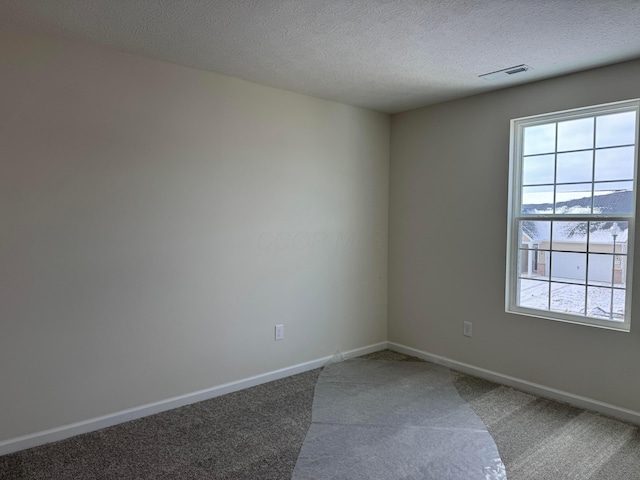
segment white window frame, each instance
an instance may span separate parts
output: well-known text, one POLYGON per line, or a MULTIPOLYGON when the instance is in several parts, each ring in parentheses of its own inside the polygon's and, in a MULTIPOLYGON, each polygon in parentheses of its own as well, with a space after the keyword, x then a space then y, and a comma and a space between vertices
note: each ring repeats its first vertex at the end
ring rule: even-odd
POLYGON ((631 100, 525 117, 511 120, 510 139, 510 164, 507 245, 506 297, 505 306, 506 312, 545 319, 629 332, 631 321, 632 285, 636 200, 636 194, 638 187, 638 160, 640 120, 640 99, 631 100), (636 111, 636 121, 632 210, 631 214, 522 214, 522 176, 524 128, 532 126, 628 111, 636 111), (615 221, 628 222, 628 235, 625 304, 625 314, 622 322, 546 310, 541 310, 518 306, 518 263, 520 240, 519 224, 520 220, 543 221, 555 220, 568 221, 615 221))

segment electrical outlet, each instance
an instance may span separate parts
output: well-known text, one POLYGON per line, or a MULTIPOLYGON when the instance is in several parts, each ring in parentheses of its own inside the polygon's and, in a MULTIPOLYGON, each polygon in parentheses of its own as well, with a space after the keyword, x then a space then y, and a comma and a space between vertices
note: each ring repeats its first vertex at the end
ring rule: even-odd
POLYGON ((471 337, 472 337, 472 322, 465 321, 463 325, 463 332, 464 336, 471 337))
POLYGON ((280 324, 275 326, 275 340, 283 340, 284 338, 284 325, 282 324, 280 324))

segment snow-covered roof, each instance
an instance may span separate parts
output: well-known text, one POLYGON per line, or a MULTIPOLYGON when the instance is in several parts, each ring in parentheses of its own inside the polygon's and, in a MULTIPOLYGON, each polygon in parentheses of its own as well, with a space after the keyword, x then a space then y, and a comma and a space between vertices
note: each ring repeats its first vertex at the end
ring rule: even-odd
MULTIPOLYGON (((596 213, 603 213, 626 212, 632 204, 633 192, 629 191, 618 191, 596 196, 593 200, 593 208, 596 213)), ((587 226, 586 221, 578 222, 562 222, 562 220, 556 220, 554 230, 554 241, 574 243, 582 243, 586 242, 587 226)), ((550 240, 550 221, 525 221, 522 227, 522 235, 528 237, 521 241, 541 242, 550 240)), ((613 244, 612 230, 613 222, 592 221, 589 236, 590 243, 607 244, 613 244)), ((566 214, 577 214, 590 213, 592 197, 587 197, 557 203, 555 213, 566 214)), ((553 213, 553 203, 523 205, 523 213, 553 213)), ((628 222, 618 222, 619 233, 616 238, 616 243, 626 243, 628 239, 628 222)))
MULTIPOLYGON (((586 222, 570 222, 554 221, 554 242, 583 243, 586 241, 586 222)), ((551 232, 550 231, 551 221, 539 221, 534 222, 528 221, 523 223, 523 229, 522 233, 528 237, 533 242, 549 241, 551 232)), ((611 230, 613 226, 613 222, 592 222, 592 228, 589 234, 589 243, 608 244, 612 244, 613 238, 611 230)), ((628 239, 628 228, 626 223, 620 222, 618 226, 620 230, 616 238, 616 243, 626 243, 628 239)))

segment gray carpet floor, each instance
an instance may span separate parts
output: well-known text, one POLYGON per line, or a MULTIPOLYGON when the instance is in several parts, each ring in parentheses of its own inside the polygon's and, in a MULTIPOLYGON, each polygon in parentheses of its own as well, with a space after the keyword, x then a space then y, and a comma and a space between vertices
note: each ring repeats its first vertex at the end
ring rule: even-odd
MULTIPOLYGON (((314 390, 320 369, 95 432, 13 454, 0 457, 0 480, 34 479, 179 479, 289 480, 311 421, 311 410, 314 390)), ((640 427, 462 374, 455 374, 455 385, 459 393, 482 419, 496 442, 510 480, 640 480, 640 427)), ((418 360, 388 350, 365 356, 372 359, 406 361, 418 360)))

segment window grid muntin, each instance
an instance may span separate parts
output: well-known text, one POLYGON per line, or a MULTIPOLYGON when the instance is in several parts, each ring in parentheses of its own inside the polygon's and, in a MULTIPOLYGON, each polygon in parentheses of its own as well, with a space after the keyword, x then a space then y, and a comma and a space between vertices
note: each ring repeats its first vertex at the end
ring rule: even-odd
MULTIPOLYGON (((557 112, 512 120, 510 182, 509 191, 508 242, 507 295, 505 304, 507 312, 515 313, 550 320, 557 320, 618 330, 629 331, 630 327, 633 260, 633 247, 635 228, 635 209, 637 192, 638 156, 638 141, 640 125, 640 99, 577 109, 567 112, 557 112), (623 322, 614 324, 608 320, 603 321, 596 317, 579 317, 558 312, 548 312, 520 307, 516 304, 521 297, 520 282, 518 276, 520 236, 518 224, 521 220, 538 221, 555 220, 563 221, 578 220, 603 221, 614 221, 619 220, 628 222, 628 246, 626 272, 626 289, 614 289, 630 293, 625 295, 625 317, 623 322), (596 150, 633 146, 633 180, 628 179, 595 181, 595 172, 592 173, 592 213, 596 185, 608 182, 632 182, 631 213, 599 214, 561 214, 555 213, 556 192, 554 187, 553 196, 554 214, 522 214, 522 189, 524 185, 522 176, 524 135, 524 127, 555 123, 555 151, 532 154, 526 157, 542 155, 558 155, 557 146, 558 138, 557 131, 559 122, 586 117, 596 118, 625 112, 633 112, 635 119, 635 143, 597 147, 594 140, 594 147, 575 151, 592 151, 592 172, 596 165, 595 154, 596 150)), ((557 157, 554 157, 554 181, 557 181, 557 157)), ((599 131, 594 123, 594 136, 599 131)), ((549 303, 552 294, 549 290, 549 303)), ((538 185, 552 185, 543 183, 538 185)))
MULTIPOLYGON (((557 210, 558 198, 558 186, 585 185, 589 185, 591 190, 589 211, 593 214, 596 200, 596 191, 596 185, 631 182, 635 190, 635 183, 633 178, 622 178, 610 180, 596 180, 596 152, 600 150, 608 150, 629 147, 635 147, 635 144, 630 144, 610 145, 603 147, 596 147, 596 137, 598 129, 598 119, 611 113, 606 114, 585 116, 580 118, 593 118, 592 144, 592 148, 577 149, 562 151, 558 151, 559 131, 559 124, 567 120, 559 119, 538 125, 548 125, 553 124, 555 129, 554 150, 530 155, 524 155, 524 129, 533 125, 521 125, 520 134, 522 140, 519 151, 520 174, 520 198, 522 201, 524 187, 551 187, 553 190, 553 199, 551 206, 553 213, 549 215, 558 215, 557 210), (581 153, 584 152, 591 152, 591 180, 565 182, 558 182, 558 154, 581 153), (554 168, 553 183, 525 183, 523 176, 524 172, 522 166, 527 158, 547 156, 553 156, 554 168)), ((520 212, 524 215, 522 212, 522 202, 520 202, 521 207, 520 212)))
MULTIPOLYGON (((522 158, 526 158, 543 156, 556 154, 558 153, 562 154, 569 153, 576 153, 592 151, 612 149, 628 147, 634 147, 636 144, 622 144, 618 145, 580 149, 561 151, 541 153, 522 155, 522 158)), ((548 123, 553 123, 552 121, 548 123)), ((527 125, 528 127, 532 125, 527 125)), ((595 138, 595 132, 594 135, 595 138)))
MULTIPOLYGON (((584 250, 570 250, 559 248, 554 248, 554 223, 572 223, 572 221, 557 214, 553 219, 547 220, 549 224, 549 248, 524 248, 521 243, 518 247, 518 263, 522 257, 522 252, 546 252, 545 262, 548 266, 548 273, 544 274, 544 278, 528 277, 522 275, 522 268, 518 266, 517 275, 518 291, 522 280, 529 280, 543 283, 547 282, 547 309, 543 310, 532 307, 523 307, 544 312, 557 312, 552 308, 553 292, 553 286, 558 284, 584 287, 584 317, 590 319, 594 317, 588 315, 589 292, 588 287, 600 288, 609 290, 612 303, 615 290, 627 291, 627 280, 623 279, 624 287, 616 286, 614 279, 616 268, 615 258, 620 258, 620 265, 626 263, 625 276, 628 271, 628 253, 617 251, 627 242, 616 242, 614 251, 614 242, 603 244, 611 247, 611 253, 594 250, 594 246, 591 242, 592 223, 602 223, 601 220, 593 219, 591 215, 588 216, 590 220, 584 218, 579 220, 579 223, 586 223, 586 229, 584 242, 580 241, 580 244, 584 243, 584 250), (553 269, 554 253, 561 253, 583 255, 585 264, 584 281, 577 279, 573 281, 553 276, 553 269), (611 284, 590 280, 589 255, 610 256, 612 265, 612 280, 611 284)), ((607 223, 628 223, 629 218, 606 217, 607 223)), ((521 238, 523 232, 522 223, 529 220, 517 220, 518 238, 521 238)), ((521 296, 519 292, 515 304, 520 307, 521 296)), ((615 322, 613 310, 610 319, 615 322)), ((560 240, 556 243, 567 243, 560 240)), ((626 306, 623 306, 623 311, 626 311, 626 306)), ((548 242, 544 238, 542 242, 548 242)))

